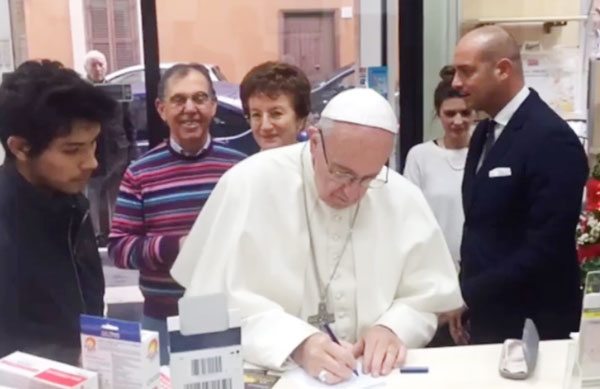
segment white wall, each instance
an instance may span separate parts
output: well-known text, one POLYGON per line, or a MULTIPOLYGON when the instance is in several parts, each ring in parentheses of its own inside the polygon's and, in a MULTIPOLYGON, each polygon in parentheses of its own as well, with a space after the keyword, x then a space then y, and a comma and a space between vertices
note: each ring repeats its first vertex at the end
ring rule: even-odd
POLYGON ((381 17, 382 13, 381 6, 381 2, 370 0, 360 0, 360 19, 359 17, 360 25, 360 67, 381 66, 381 17))
POLYGON ((69 0, 70 25, 73 54, 73 69, 81 74, 85 74, 84 62, 86 51, 86 41, 85 20, 83 0, 69 0))
POLYGON ((423 136, 425 142, 442 135, 443 130, 439 121, 435 119, 433 96, 435 89, 440 81, 439 70, 447 64, 451 64, 455 45, 457 41, 459 26, 459 0, 425 0, 423 4, 424 22, 424 39, 423 100, 423 136))
POLYGON ((0 75, 4 72, 9 72, 13 70, 13 65, 12 40, 10 26, 10 14, 8 4, 8 0, 0 0, 0 75))
MULTIPOLYGON (((400 113, 399 106, 399 97, 397 98, 395 94, 398 90, 399 86, 399 10, 397 1, 387 1, 387 55, 388 77, 388 100, 394 108, 397 118, 400 113)), ((396 163, 397 156, 399 137, 396 135, 396 142, 390 163, 390 167, 395 170, 399 169, 396 163)))
MULTIPOLYGON (((1 78, 1 73, 13 70, 13 66, 12 43, 10 25, 10 14, 8 6, 8 0, 0 0, 0 76, 1 78)), ((3 162, 5 157, 5 152, 0 144, 0 166, 3 162)))

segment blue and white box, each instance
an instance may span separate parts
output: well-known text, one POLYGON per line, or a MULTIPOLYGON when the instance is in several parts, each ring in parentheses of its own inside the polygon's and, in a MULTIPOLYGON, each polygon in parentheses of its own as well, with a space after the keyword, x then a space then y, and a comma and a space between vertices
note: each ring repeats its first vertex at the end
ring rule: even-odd
POLYGON ((82 363, 85 369, 97 372, 99 376, 100 389, 124 389, 129 388, 154 389, 159 387, 160 377, 160 358, 158 333, 141 329, 140 323, 85 315, 81 315, 80 321, 81 327, 82 363))
POLYGON ((218 389, 243 389, 243 359, 241 351, 241 322, 239 312, 233 309, 228 310, 225 296, 221 294, 205 296, 185 297, 179 300, 179 316, 168 318, 171 384, 173 389, 199 389, 203 388, 218 389))

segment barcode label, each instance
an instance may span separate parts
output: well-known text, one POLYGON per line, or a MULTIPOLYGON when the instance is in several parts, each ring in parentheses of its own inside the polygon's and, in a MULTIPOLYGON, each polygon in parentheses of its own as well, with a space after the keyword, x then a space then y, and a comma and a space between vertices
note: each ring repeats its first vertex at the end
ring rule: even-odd
POLYGON ((194 376, 210 374, 219 373, 223 372, 222 360, 223 359, 219 356, 215 357, 207 358, 192 360, 191 368, 193 377, 194 376))
POLYGON ((232 379, 222 379, 220 380, 208 381, 204 382, 185 384, 183 389, 232 389, 232 379))

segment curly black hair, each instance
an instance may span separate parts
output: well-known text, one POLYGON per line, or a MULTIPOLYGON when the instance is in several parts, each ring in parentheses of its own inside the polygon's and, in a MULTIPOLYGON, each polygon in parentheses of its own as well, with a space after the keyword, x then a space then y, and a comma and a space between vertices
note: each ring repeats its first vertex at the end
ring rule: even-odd
POLYGON ((310 101, 310 96, 311 88, 309 80, 303 71, 296 66, 282 62, 269 61, 258 65, 251 69, 244 77, 240 85, 240 96, 245 116, 249 114, 249 107, 248 102, 250 97, 257 93, 263 93, 271 98, 275 99, 282 93, 291 97, 294 110, 298 118, 305 118, 309 115, 311 106, 310 101))
POLYGON ((84 120, 102 124, 110 120, 114 116, 117 103, 104 92, 81 78, 74 70, 65 68, 60 62, 45 59, 37 61, 25 61, 12 73, 5 76, 0 88, 0 140, 6 152, 7 161, 15 158, 7 146, 9 136, 18 136, 24 138, 30 145, 29 156, 34 157, 39 156, 54 139, 70 134, 74 120, 84 120))

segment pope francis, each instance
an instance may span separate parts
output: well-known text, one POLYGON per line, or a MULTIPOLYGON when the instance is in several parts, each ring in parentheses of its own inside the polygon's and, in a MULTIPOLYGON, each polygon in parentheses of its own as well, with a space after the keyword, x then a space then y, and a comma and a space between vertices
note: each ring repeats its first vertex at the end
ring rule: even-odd
POLYGON ((337 94, 323 110, 319 124, 310 130, 308 142, 262 152, 239 163, 221 178, 190 233, 172 269, 172 276, 187 289, 186 296, 226 292, 230 306, 242 310, 242 344, 245 361, 275 369, 283 369, 296 364, 325 383, 334 384, 350 378, 361 358, 363 372, 374 376, 385 375, 404 361, 406 348, 426 346, 438 326, 436 314, 461 307, 462 303, 456 272, 441 231, 421 192, 385 164, 392 151, 398 127, 394 112, 386 100, 372 89, 356 88, 337 94))

